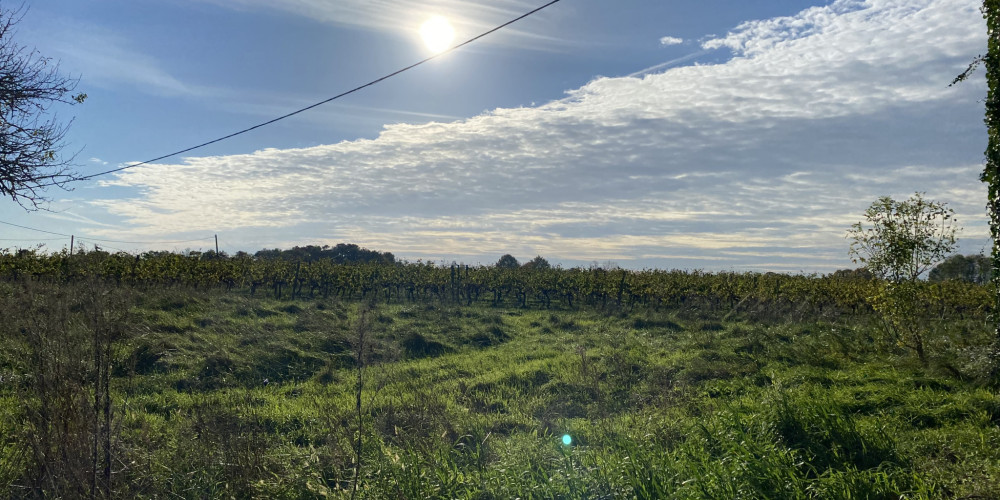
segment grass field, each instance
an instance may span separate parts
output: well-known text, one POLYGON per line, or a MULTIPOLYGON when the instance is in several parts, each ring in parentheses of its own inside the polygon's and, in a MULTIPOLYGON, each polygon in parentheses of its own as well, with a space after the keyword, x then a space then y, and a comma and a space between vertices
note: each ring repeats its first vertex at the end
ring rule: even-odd
POLYGON ((116 288, 102 284, 56 285, 0 282, 0 490, 13 497, 300 498, 855 498, 1000 498, 1000 395, 979 385, 990 336, 981 317, 929 325, 927 367, 885 338, 873 317, 836 316, 785 320, 679 309, 661 311, 608 309, 548 310, 447 305, 432 301, 388 305, 336 300, 276 300, 214 290, 116 288), (107 407, 101 380, 107 380, 107 407))

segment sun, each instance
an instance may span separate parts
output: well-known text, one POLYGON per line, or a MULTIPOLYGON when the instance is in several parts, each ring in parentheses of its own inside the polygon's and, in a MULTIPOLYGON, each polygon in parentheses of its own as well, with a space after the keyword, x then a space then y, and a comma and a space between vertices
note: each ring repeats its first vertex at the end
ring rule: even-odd
POLYGON ((423 23, 420 29, 420 33, 423 40, 428 49, 435 53, 439 53, 449 48, 456 35, 453 28, 447 19, 441 16, 433 16, 423 23))

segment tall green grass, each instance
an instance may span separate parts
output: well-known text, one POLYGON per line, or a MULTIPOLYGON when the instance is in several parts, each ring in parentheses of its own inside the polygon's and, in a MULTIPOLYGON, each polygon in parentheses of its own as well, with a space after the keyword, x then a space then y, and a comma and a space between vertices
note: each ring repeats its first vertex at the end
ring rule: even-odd
POLYGON ((368 315, 365 357, 358 358, 356 336, 363 304, 335 299, 285 301, 208 291, 109 289, 99 308, 90 287, 31 283, 1 283, 0 308, 8 319, 0 324, 0 487, 11 497, 85 497, 101 461, 93 461, 93 437, 101 432, 93 408, 96 372, 92 342, 94 330, 115 331, 111 363, 113 407, 111 483, 96 496, 154 498, 349 498, 405 498, 997 498, 1000 484, 1000 397, 977 384, 977 349, 989 343, 989 332, 973 319, 933 330, 934 354, 927 369, 890 344, 879 343, 877 332, 865 317, 762 322, 689 310, 544 311, 426 303, 381 306, 368 315), (357 416, 356 382, 362 358, 361 413, 357 416), (41 417, 44 404, 59 411, 41 417))

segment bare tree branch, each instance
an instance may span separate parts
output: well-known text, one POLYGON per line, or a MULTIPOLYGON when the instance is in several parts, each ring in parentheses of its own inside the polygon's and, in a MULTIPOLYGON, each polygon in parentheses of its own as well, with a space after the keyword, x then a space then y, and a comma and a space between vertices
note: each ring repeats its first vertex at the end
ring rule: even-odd
POLYGON ((42 209, 49 200, 44 193, 46 186, 56 186, 66 190, 66 183, 78 178, 72 170, 73 155, 66 157, 60 153, 65 146, 64 139, 70 122, 62 125, 50 109, 55 104, 75 104, 84 102, 85 94, 72 95, 78 81, 60 74, 58 63, 20 45, 13 40, 15 26, 23 18, 24 6, 11 10, 0 7, 0 196, 7 197, 28 210, 42 209))

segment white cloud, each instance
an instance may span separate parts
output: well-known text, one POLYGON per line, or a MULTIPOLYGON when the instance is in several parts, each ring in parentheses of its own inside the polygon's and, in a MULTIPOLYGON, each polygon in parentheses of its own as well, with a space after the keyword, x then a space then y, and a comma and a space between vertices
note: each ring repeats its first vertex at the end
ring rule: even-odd
POLYGON ((968 252, 985 243, 985 191, 976 179, 985 139, 979 102, 985 88, 979 80, 952 89, 945 86, 985 44, 984 26, 975 6, 964 0, 842 0, 791 17, 745 24, 707 46, 730 47, 737 55, 725 64, 686 66, 638 78, 601 78, 569 93, 568 98, 536 107, 503 109, 455 122, 387 126, 378 138, 293 150, 264 150, 240 156, 191 158, 178 165, 150 165, 126 171, 103 184, 138 188, 136 197, 94 202, 133 226, 129 234, 163 235, 216 230, 244 249, 314 242, 350 241, 410 257, 489 262, 487 256, 506 252, 576 262, 613 259, 623 264, 689 267, 824 271, 847 266, 845 230, 878 195, 905 197, 918 189, 957 208, 965 229, 968 252))
POLYGON ((682 44, 685 41, 681 38, 669 36, 665 36, 660 39, 660 44, 666 46, 682 44))

